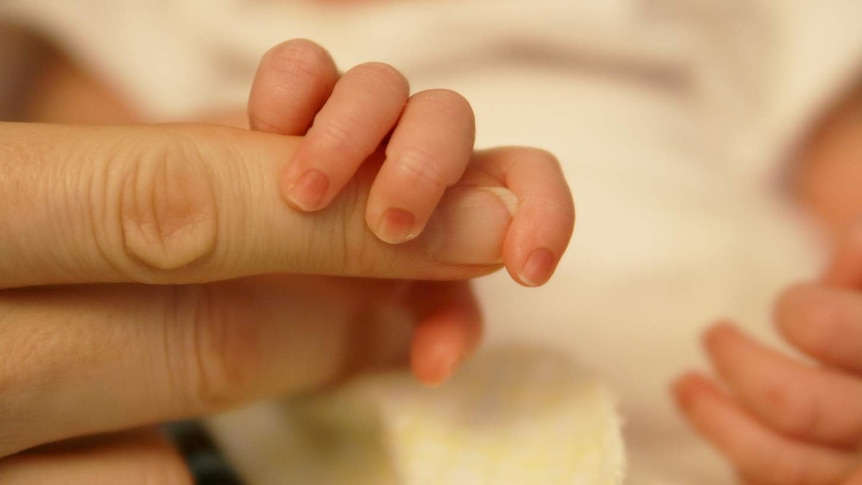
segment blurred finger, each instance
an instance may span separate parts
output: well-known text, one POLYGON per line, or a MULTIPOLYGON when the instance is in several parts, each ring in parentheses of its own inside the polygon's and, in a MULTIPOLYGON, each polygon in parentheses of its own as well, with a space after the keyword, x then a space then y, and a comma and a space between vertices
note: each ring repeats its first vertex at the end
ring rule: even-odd
POLYGON ((429 385, 439 385, 448 380, 458 367, 478 346, 482 333, 482 318, 477 302, 468 282, 456 282, 438 283, 428 282, 417 284, 407 297, 413 304, 417 322, 413 334, 411 353, 411 367, 419 380, 429 385))
POLYGON ((821 278, 824 283, 835 286, 862 289, 862 222, 857 222, 850 226, 837 245, 832 258, 821 278))
POLYGON ((839 446, 849 446, 858 444, 862 437, 862 381, 824 368, 813 368, 790 359, 750 339, 731 326, 726 324, 713 327, 706 336, 706 347, 716 369, 741 402, 745 404, 756 417, 779 432, 797 438, 839 446))
POLYGON ((387 145, 385 161, 371 188, 366 216, 370 228, 384 241, 395 244, 414 238, 423 230, 427 221, 446 189, 460 179, 471 158, 475 133, 475 123, 472 109, 466 100, 454 92, 443 90, 432 90, 419 93, 411 97, 405 108, 400 120, 387 145))
MULTIPOLYGON (((506 236, 503 247, 503 257, 507 269, 515 280, 526 286, 541 286, 551 277, 570 240, 574 226, 575 212, 570 190, 566 183, 559 164, 554 156, 544 151, 530 148, 503 148, 479 152, 470 166, 483 175, 508 188, 518 199, 517 212, 506 236)), ((462 183, 469 185, 474 182, 484 184, 483 180, 467 177, 462 183)))
POLYGON ((0 461, 0 483, 7 485, 56 484, 73 485, 125 484, 134 485, 160 484, 173 485, 191 485, 193 481, 186 464, 169 442, 154 428, 132 430, 115 434, 75 439, 23 452, 0 461))
POLYGON ((674 395, 682 412, 698 432, 724 454, 734 465, 748 482, 766 485, 829 485, 840 483, 856 462, 854 455, 789 439, 768 428, 750 416, 736 403, 725 395, 712 383, 704 377, 692 374, 679 379, 674 386, 674 395))
POLYGON ((251 128, 255 130, 284 135, 304 135, 313 122, 315 116, 329 97, 338 79, 339 74, 334 62, 327 51, 313 42, 302 39, 286 41, 270 49, 263 57, 259 65, 249 96, 248 113, 251 128))
POLYGON ((315 211, 326 207, 354 175, 358 167, 374 152, 394 126, 402 111, 409 95, 409 86, 402 74, 390 66, 379 63, 367 63, 348 70, 336 84, 331 95, 317 115, 305 139, 282 175, 281 181, 282 193, 293 206, 304 211, 315 211))
POLYGON ((790 288, 780 297, 776 306, 776 323, 783 336, 797 348, 821 362, 853 373, 862 374, 862 297, 857 290, 832 288, 814 284, 801 284, 790 288))
MULTIPOLYGON (((0 293, 0 354, 4 358, 0 373, 3 390, 0 399, 4 425, 0 427, 0 456, 66 438, 115 431, 141 425, 179 419, 221 411, 258 398, 319 387, 344 375, 359 359, 350 360, 345 357, 366 351, 360 362, 370 368, 392 357, 393 351, 367 339, 399 325, 409 329, 413 321, 401 320, 402 314, 368 313, 369 302, 380 301, 376 288, 367 289, 348 279, 272 276, 200 286, 156 286, 114 285, 7 291, 0 293), (362 324, 366 333, 355 331, 362 324)), ((396 346, 406 347, 406 343, 392 342, 396 346)))

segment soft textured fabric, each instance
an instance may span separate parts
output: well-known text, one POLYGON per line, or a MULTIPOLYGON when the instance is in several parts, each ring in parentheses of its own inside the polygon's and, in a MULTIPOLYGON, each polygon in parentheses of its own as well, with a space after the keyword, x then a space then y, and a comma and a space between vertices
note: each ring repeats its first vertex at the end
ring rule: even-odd
MULTIPOLYGON (((1 7, 62 41, 74 56, 127 93, 152 120, 181 119, 209 109, 243 104, 258 56, 276 41, 306 36, 329 48, 342 68, 368 60, 388 61, 406 73, 414 89, 449 87, 467 96, 477 113, 478 145, 523 144, 544 147, 558 155, 575 194, 579 217, 572 245, 549 286, 538 290, 523 290, 499 273, 477 283, 487 316, 487 349, 523 342, 569 356, 618 396, 629 460, 626 484, 729 484, 732 475, 718 457, 684 425, 666 393, 669 381, 685 368, 702 364, 698 333, 715 318, 730 317, 755 334, 768 338, 771 301, 786 283, 812 275, 820 255, 808 229, 782 197, 776 182, 792 151, 828 101, 837 96, 862 64, 862 2, 855 0, 424 0, 321 6, 309 2, 220 0, 155 1, 115 0, 6 0, 1 7)), ((258 405, 217 430, 225 442, 235 445, 237 463, 250 474, 286 474, 288 449, 269 436, 291 437, 290 426, 272 426, 268 435, 253 423, 286 421, 298 409, 291 403, 258 405)), ((383 391, 375 405, 385 414, 390 397, 383 391)), ((398 447, 377 449, 387 457, 400 457, 398 447)))
POLYGON ((241 462, 262 464, 244 471, 251 484, 299 483, 368 485, 387 484, 540 484, 620 485, 624 471, 624 451, 614 405, 605 389, 586 374, 564 353, 550 351, 545 347, 510 346, 482 353, 471 361, 447 385, 434 389, 421 386, 407 372, 365 377, 335 391, 280 403, 268 402, 214 418, 209 425, 218 435, 235 436, 238 429, 245 429, 240 440, 224 440, 223 449, 241 462))

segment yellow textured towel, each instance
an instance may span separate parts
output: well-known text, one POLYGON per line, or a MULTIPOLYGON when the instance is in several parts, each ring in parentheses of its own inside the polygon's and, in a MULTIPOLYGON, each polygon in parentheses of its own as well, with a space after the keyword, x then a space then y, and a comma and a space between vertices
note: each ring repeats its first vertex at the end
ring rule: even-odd
POLYGON ((248 466, 242 471, 252 484, 309 483, 322 484, 561 484, 614 485, 622 482, 624 466, 623 444, 612 400, 600 385, 586 376, 564 356, 547 350, 516 348, 481 354, 466 365, 448 384, 436 389, 420 386, 406 372, 366 377, 334 392, 275 404, 265 404, 216 418, 210 425, 226 446, 226 451, 248 466), (256 436, 255 442, 231 440, 232 431, 242 424, 245 436, 256 436), (260 428, 250 434, 248 426, 260 428))

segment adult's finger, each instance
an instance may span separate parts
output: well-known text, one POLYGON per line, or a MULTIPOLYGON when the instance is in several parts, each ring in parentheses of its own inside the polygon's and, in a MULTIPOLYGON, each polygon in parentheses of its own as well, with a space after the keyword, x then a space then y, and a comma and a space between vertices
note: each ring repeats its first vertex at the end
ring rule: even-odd
POLYGON ((33 449, 0 460, 0 483, 7 485, 55 484, 74 485, 110 484, 119 483, 131 485, 163 484, 168 485, 191 485, 193 480, 186 465, 171 444, 154 428, 132 430, 114 434, 80 438, 33 449))
MULTIPOLYGON (((83 127, 3 123, 0 130, 0 288, 62 283, 109 282, 186 283, 226 279, 253 274, 282 272, 420 279, 466 278, 496 270, 500 255, 478 261, 463 257, 465 248, 481 246, 495 251, 511 220, 492 217, 499 230, 478 234, 471 230, 469 221, 484 221, 499 211, 503 201, 488 199, 452 209, 460 224, 441 228, 450 244, 431 250, 432 237, 422 237, 395 247, 382 242, 366 226, 364 212, 368 191, 380 161, 366 163, 330 208, 313 215, 294 210, 281 201, 275 175, 300 142, 296 138, 208 125, 167 125, 115 127, 83 127)), ((453 197, 447 203, 458 205, 464 198, 453 197)))
POLYGON ((421 233, 445 190, 460 179, 471 159, 475 134, 475 119, 469 103, 457 93, 445 90, 430 90, 421 92, 411 97, 387 145, 385 161, 371 188, 366 216, 369 227, 384 241, 395 244, 411 239, 421 233))
POLYGON ((819 284, 801 284, 792 287, 783 293, 779 299, 775 311, 776 325, 784 337, 797 348, 821 362, 857 374, 862 374, 862 295, 858 290, 852 289, 827 287, 819 284))
POLYGON ((706 378, 696 374, 690 374, 677 381, 674 386, 674 393, 678 406, 697 431, 725 455, 748 482, 766 485, 830 485, 842 482, 857 461, 853 452, 843 452, 810 444, 784 437, 756 420, 706 378))
POLYGON ((468 172, 459 184, 467 186, 473 184, 504 185, 517 197, 517 211, 505 239, 502 253, 506 268, 515 280, 526 286, 541 286, 551 277, 571 238, 575 219, 574 202, 558 162, 552 154, 537 149, 512 147, 488 150, 479 153, 470 165, 476 172, 468 172))
POLYGON ((355 67, 346 72, 336 84, 329 99, 317 114, 305 140, 297 151, 293 163, 286 166, 281 178, 282 190, 285 197, 290 204, 304 211, 315 211, 326 207, 351 179, 358 168, 378 147, 399 118, 409 95, 409 86, 403 75, 392 67, 382 63, 367 63, 355 67))
POLYGON ((365 284, 345 278, 281 277, 275 276, 240 279, 206 285, 161 286, 147 285, 91 285, 0 291, 0 387, 0 410, 4 421, 0 429, 0 456, 65 438, 108 432, 220 411, 255 399, 316 388, 359 370, 356 366, 371 368, 390 363, 407 345, 415 321, 411 309, 397 310, 397 284, 365 284), (403 338, 391 338, 398 332, 403 338))
POLYGON ((862 439, 862 417, 857 411, 862 408, 862 384, 858 379, 824 368, 813 368, 784 356, 750 339, 731 326, 726 324, 713 327, 706 336, 706 346, 715 367, 726 384, 757 418, 783 434, 800 439, 837 446, 856 446, 862 439))
POLYGON ((329 97, 339 77, 335 64, 328 52, 317 44, 303 39, 296 39, 279 44, 268 51, 261 60, 249 95, 248 114, 251 128, 255 130, 284 135, 304 135, 313 122, 315 116, 329 97))

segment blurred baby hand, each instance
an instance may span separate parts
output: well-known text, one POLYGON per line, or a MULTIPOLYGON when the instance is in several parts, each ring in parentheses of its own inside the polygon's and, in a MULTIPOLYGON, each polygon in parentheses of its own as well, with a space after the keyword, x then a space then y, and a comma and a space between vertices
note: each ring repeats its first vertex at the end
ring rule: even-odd
POLYGON ((810 484, 862 484, 862 460, 858 457, 862 438, 862 276, 862 226, 856 224, 839 246, 831 264, 820 282, 793 286, 778 300, 774 321, 784 339, 814 362, 798 357, 792 357, 764 346, 727 324, 718 325, 708 332, 705 340, 707 351, 727 391, 721 389, 713 379, 691 373, 677 382, 674 391, 680 407, 695 429, 728 458, 746 483, 783 485, 810 484))
MULTIPOLYGON (((309 41, 293 40, 272 48, 261 61, 248 104, 252 129, 287 135, 307 135, 294 156, 284 167, 279 182, 282 194, 293 207, 306 212, 324 209, 364 165, 375 162, 374 152, 382 151, 364 211, 367 225, 381 240, 397 245, 418 237, 434 219, 433 212, 444 197, 458 196, 457 188, 487 187, 507 201, 514 216, 511 226, 507 228, 501 249, 502 261, 514 279, 527 286, 543 285, 551 276, 571 236, 575 213, 570 194, 556 159, 548 153, 531 148, 506 148, 477 153, 473 149, 475 127, 472 110, 466 99, 449 90, 429 90, 410 95, 407 79, 393 67, 378 63, 361 64, 340 75, 327 51, 309 41)), ((452 249, 446 234, 437 234, 432 237, 452 249)), ((468 257, 470 247, 463 247, 463 256, 468 257)), ((445 210, 438 213, 455 215, 445 210)))

